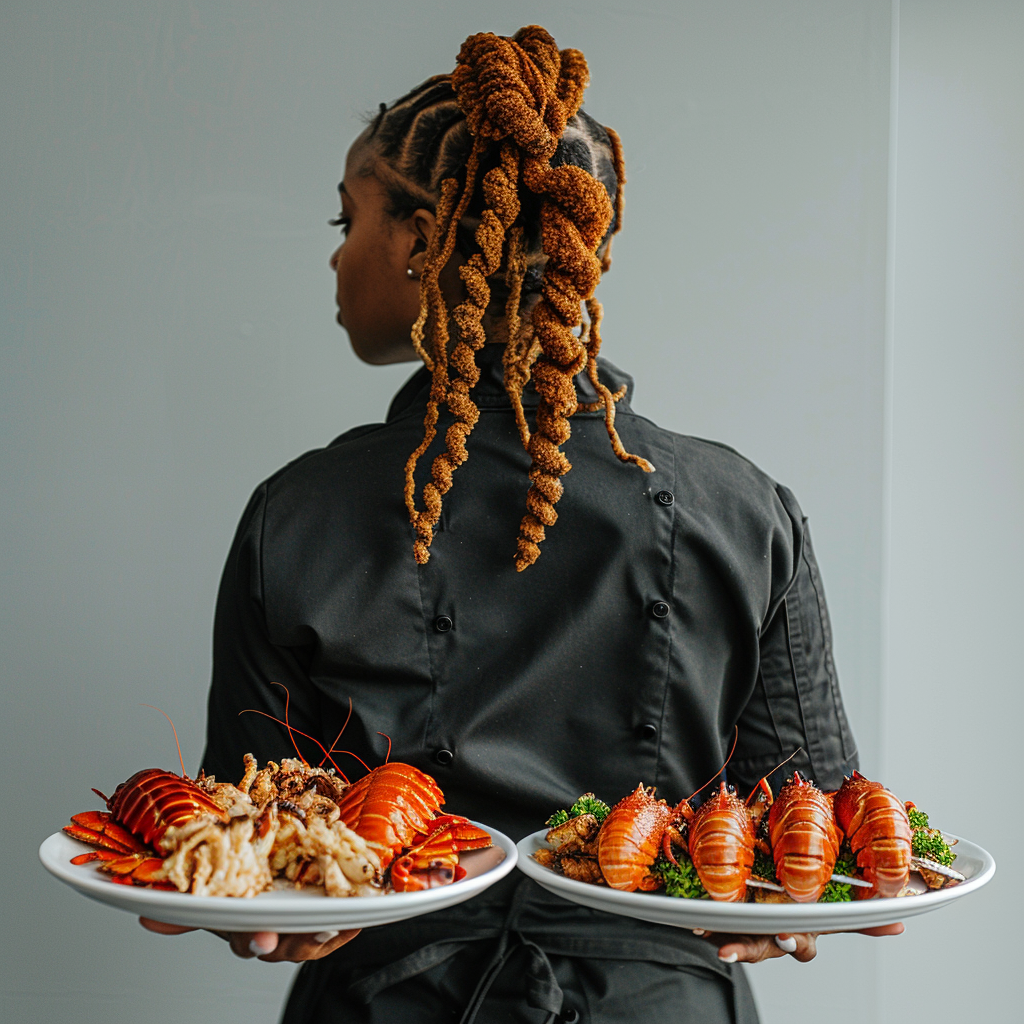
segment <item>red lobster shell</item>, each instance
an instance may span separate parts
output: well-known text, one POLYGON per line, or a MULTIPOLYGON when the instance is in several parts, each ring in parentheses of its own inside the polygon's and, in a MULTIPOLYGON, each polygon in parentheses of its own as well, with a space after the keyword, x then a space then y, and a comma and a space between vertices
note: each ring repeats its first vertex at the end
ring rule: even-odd
POLYGON ((346 826, 376 846, 381 860, 381 870, 385 869, 402 849, 413 844, 418 835, 429 835, 431 822, 444 802, 443 794, 433 778, 413 766, 397 762, 390 762, 374 769, 350 786, 343 794, 338 804, 342 820, 346 826))
POLYGON ((489 847, 492 842, 490 835, 474 825, 466 818, 455 815, 442 815, 429 822, 430 833, 426 835, 417 835, 415 845, 391 863, 391 883, 395 891, 416 891, 445 885, 458 880, 465 875, 465 869, 458 864, 458 852, 489 847))
POLYGON ((152 848, 171 827, 181 825, 203 814, 209 814, 227 822, 228 816, 191 779, 160 769, 144 769, 119 785, 110 798, 94 790, 107 804, 108 812, 89 811, 72 816, 71 824, 62 829, 70 836, 98 848, 92 852, 72 858, 72 863, 79 864, 94 860, 103 860, 105 869, 126 880, 146 884, 163 861, 152 848))
POLYGON ((107 800, 107 805, 114 819, 148 845, 158 842, 170 827, 181 825, 203 814, 211 814, 226 822, 229 816, 213 802, 211 798, 190 779, 161 769, 144 769, 116 788, 112 797, 107 800))
POLYGON ((709 798, 695 811, 690 811, 688 803, 683 808, 683 815, 689 821, 687 839, 688 853, 707 892, 715 900, 733 902, 746 900, 746 883, 750 877, 754 859, 755 833, 750 811, 745 803, 730 792, 723 781, 718 793, 709 798))
POLYGON ((912 855, 912 834, 906 810, 898 798, 880 783, 867 779, 855 770, 852 777, 847 777, 833 799, 837 822, 847 838, 865 879, 873 884, 872 891, 864 890, 866 899, 874 895, 885 897, 896 896, 908 882, 912 855))
POLYGON ((653 787, 649 790, 641 783, 636 790, 615 805, 602 823, 598 838, 598 863, 605 881, 612 888, 624 891, 655 888, 659 883, 650 878, 649 870, 657 855, 666 828, 674 816, 674 810, 663 800, 655 800, 653 787))
POLYGON ((841 841, 836 825, 831 801, 827 796, 795 772, 793 780, 783 786, 769 813, 769 831, 777 878, 795 902, 814 902, 820 897, 833 872, 841 841))

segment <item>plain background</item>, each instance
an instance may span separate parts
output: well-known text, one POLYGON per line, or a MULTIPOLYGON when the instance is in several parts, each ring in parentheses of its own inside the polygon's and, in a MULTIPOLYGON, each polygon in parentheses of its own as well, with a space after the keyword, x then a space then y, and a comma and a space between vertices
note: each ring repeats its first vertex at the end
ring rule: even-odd
POLYGON ((249 492, 278 466, 357 423, 378 420, 410 369, 361 366, 333 321, 330 218, 345 149, 365 112, 453 64, 460 41, 473 30, 511 31, 534 20, 586 53, 593 73, 587 109, 623 134, 629 174, 626 227, 600 294, 607 308, 605 354, 638 378, 636 408, 668 428, 729 442, 795 491, 810 518, 831 604, 838 667, 865 770, 928 809, 944 827, 982 842, 1004 867, 985 892, 910 924, 903 939, 823 938, 813 965, 778 960, 749 970, 766 1022, 1016 1019, 1010 997, 1021 899, 1011 874, 1021 849, 1013 735, 1020 720, 1024 467, 1024 86, 1024 4, 991 0, 861 0, 504 2, 84 3, 8 3, 0 16, 0 114, 3 126, 0 276, 0 656, 5 872, 0 1016, 25 1021, 274 1021, 293 969, 238 961, 211 935, 162 939, 51 881, 35 860, 38 842, 142 765, 176 766, 172 736, 151 702, 174 717, 191 771, 201 755, 213 603, 223 558, 249 492))

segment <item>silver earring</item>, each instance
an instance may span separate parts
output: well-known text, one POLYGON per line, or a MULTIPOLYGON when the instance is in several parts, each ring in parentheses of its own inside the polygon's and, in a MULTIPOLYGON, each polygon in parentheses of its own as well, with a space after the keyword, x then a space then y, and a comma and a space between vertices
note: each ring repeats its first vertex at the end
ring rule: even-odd
POLYGON ((412 268, 407 268, 407 274, 410 279, 414 278, 415 277, 414 272, 412 268))

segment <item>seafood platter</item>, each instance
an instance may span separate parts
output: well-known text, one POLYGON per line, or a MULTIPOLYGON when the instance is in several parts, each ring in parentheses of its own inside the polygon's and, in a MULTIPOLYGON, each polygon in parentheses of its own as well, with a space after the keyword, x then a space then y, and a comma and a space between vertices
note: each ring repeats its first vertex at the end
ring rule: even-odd
POLYGON ((301 755, 260 766, 251 754, 245 755, 243 776, 236 785, 201 773, 196 780, 161 769, 144 769, 116 787, 110 798, 95 790, 107 809, 74 814, 69 824, 42 844, 39 858, 50 872, 85 895, 136 914, 179 925, 249 931, 303 932, 384 924, 458 904, 509 874, 518 859, 515 845, 501 833, 457 815, 440 813, 445 797, 433 778, 412 765, 388 761, 351 784, 333 762, 334 746, 323 754, 332 767, 312 766, 301 755))
POLYGON ((551 892, 584 906, 663 924, 720 932, 758 934, 857 930, 892 924, 943 906, 985 885, 996 871, 992 857, 979 846, 932 827, 928 817, 911 802, 902 802, 882 784, 855 772, 834 792, 823 792, 795 771, 776 798, 763 778, 745 802, 725 783, 696 807, 691 796, 673 807, 642 784, 612 807, 589 793, 548 819, 548 827, 519 842, 519 869, 551 892))

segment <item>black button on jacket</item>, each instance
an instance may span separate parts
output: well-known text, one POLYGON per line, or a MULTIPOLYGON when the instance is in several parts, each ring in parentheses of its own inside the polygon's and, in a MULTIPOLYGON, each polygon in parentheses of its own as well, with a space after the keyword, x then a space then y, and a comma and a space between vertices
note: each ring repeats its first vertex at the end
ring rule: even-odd
MULTIPOLYGON (((416 565, 403 493, 405 460, 421 440, 429 377, 422 369, 397 393, 384 423, 360 427, 296 460, 258 488, 245 511, 227 562, 217 606, 205 770, 230 781, 242 776, 242 754, 253 752, 261 762, 293 754, 287 733, 266 718, 238 712, 252 707, 283 718, 284 694, 272 681, 289 687, 291 724, 329 744, 354 706, 341 746, 373 766, 382 762, 391 737, 391 757, 434 774, 446 796, 445 810, 489 823, 518 840, 587 790, 613 803, 643 782, 672 802, 685 797, 721 767, 738 725, 740 738, 727 775, 744 796, 762 775, 800 748, 785 772, 798 768, 824 788, 835 788, 857 760, 834 669, 826 604, 805 521, 793 495, 728 447, 666 431, 631 411, 632 380, 604 360, 600 376, 611 389, 629 385, 615 418, 624 445, 656 466, 651 475, 615 459, 600 413, 577 413, 565 451, 573 465, 538 562, 520 574, 514 567, 515 540, 525 505, 529 467, 501 381, 501 347, 489 345, 478 356, 483 378, 472 394, 482 413, 468 443, 469 459, 455 474, 425 567, 416 565)), ((601 941, 628 934, 714 971, 723 971, 709 947, 678 931, 600 914, 536 894, 554 906, 568 938, 601 941)), ((381 935, 403 927, 391 926, 355 949, 369 933, 304 974, 391 957, 381 935)), ((451 910, 421 920, 457 930, 460 916, 451 910)), ((364 769, 342 753, 338 766, 356 778, 364 769)), ((421 488, 440 440, 418 464, 421 488)), ((581 402, 597 397, 579 377, 581 402)), ((309 743, 303 754, 316 763, 321 757, 309 743)), ((492 900, 508 900, 509 882, 492 900)))

